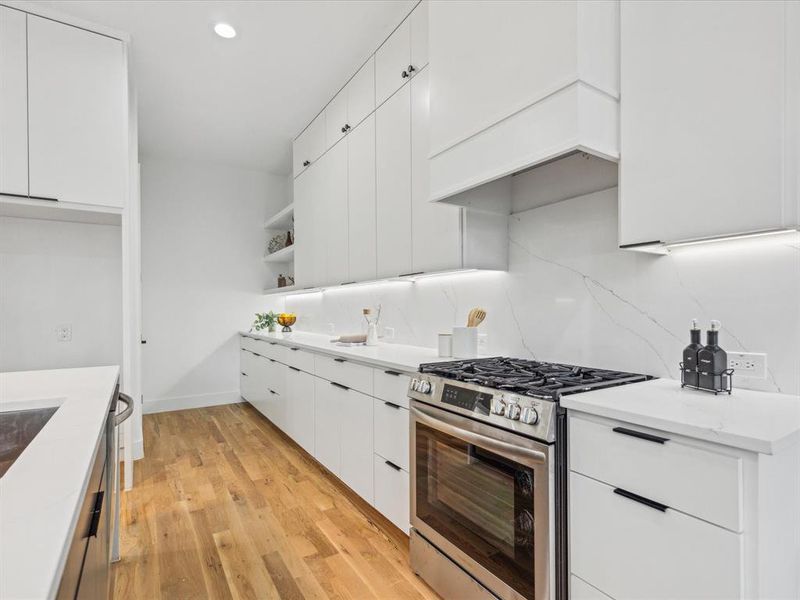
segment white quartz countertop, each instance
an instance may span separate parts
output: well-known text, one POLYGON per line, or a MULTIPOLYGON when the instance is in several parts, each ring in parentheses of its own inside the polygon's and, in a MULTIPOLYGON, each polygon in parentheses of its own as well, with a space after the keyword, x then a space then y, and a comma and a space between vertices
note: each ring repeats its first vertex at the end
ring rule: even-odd
POLYGON ((0 598, 19 600, 52 598, 56 595, 96 451, 105 426, 111 401, 119 375, 118 366, 0 373, 0 412, 58 406, 59 408, 0 480, 0 598))
POLYGON ((731 395, 717 395, 682 387, 678 381, 669 379, 656 380, 566 396, 561 399, 561 405, 568 409, 610 418, 707 441, 765 454, 772 454, 797 441, 800 436, 800 397, 789 395, 741 389, 734 389, 731 395))
POLYGON ((449 361, 455 359, 439 357, 436 349, 423 347, 388 343, 381 343, 377 346, 341 346, 331 342, 334 336, 305 332, 263 334, 241 331, 240 334, 259 339, 278 342, 287 346, 310 350, 316 352, 349 359, 376 367, 405 372, 416 372, 421 363, 449 361))

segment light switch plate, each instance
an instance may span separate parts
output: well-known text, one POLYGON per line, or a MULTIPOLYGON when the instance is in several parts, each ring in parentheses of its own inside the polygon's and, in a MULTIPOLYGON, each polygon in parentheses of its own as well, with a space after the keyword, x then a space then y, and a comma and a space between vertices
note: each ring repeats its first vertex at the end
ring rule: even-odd
POLYGON ((734 369, 734 377, 738 376, 761 379, 765 379, 767 375, 767 355, 763 353, 731 352, 727 351, 728 368, 734 369))

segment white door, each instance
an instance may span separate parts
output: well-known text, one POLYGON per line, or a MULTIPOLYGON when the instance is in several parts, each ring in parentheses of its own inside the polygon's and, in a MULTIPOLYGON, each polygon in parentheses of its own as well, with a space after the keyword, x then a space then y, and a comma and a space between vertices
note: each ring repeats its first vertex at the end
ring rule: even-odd
POLYGON ((412 247, 412 272, 437 271, 462 268, 462 250, 461 208, 440 202, 430 202, 429 173, 428 155, 429 151, 429 108, 430 68, 425 68, 411 82, 411 163, 412 223, 411 227, 412 247))
POLYGON ((429 28, 428 24, 429 20, 429 0, 422 0, 417 6, 411 14, 409 18, 410 24, 410 63, 414 70, 414 74, 418 73, 429 63, 429 28))
POLYGON ((7 194, 28 196, 28 157, 27 104, 26 13, 0 5, 0 194, 7 194))
POLYGON ((276 426, 287 433, 288 421, 288 407, 291 400, 291 394, 287 382, 288 376, 287 374, 289 370, 287 366, 280 363, 275 363, 274 373, 280 382, 281 389, 273 389, 277 393, 271 396, 272 405, 271 410, 272 415, 270 418, 276 426))
POLYGON ((328 153, 319 159, 308 173, 311 177, 308 183, 309 196, 310 226, 309 238, 311 267, 309 285, 316 286, 325 285, 328 281, 328 252, 327 243, 330 235, 329 218, 330 192, 328 186, 330 179, 330 157, 328 153))
POLYGON ((293 171, 295 178, 321 156, 325 150, 326 146, 326 141, 325 114, 323 110, 295 140, 293 146, 293 171))
POLYGON ((375 178, 376 174, 375 149, 375 116, 370 115, 348 135, 348 187, 349 279, 356 281, 372 280, 376 278, 376 201, 375 178))
POLYGON ((340 402, 341 445, 340 474, 341 479, 352 489, 368 502, 373 504, 373 399, 354 390, 331 385, 338 387, 340 402))
POLYGON ((412 272, 411 223, 411 161, 410 86, 405 86, 376 110, 376 149, 377 273, 380 278, 412 272))
POLYGON ((314 457, 330 471, 339 477, 340 471, 340 421, 341 417, 340 406, 340 391, 327 380, 315 377, 315 390, 314 399, 315 407, 314 424, 315 428, 314 451, 314 457))
POLYGON ((29 171, 31 196, 85 204, 122 207, 126 198, 128 162, 128 128, 126 59, 122 41, 28 14, 28 47, 29 171))
POLYGON ((314 419, 314 377, 308 373, 290 367, 287 376, 287 432, 294 441, 312 455, 314 451, 314 436, 315 432, 314 419))
POLYGON ((314 237, 312 198, 314 173, 317 169, 316 164, 315 167, 307 170, 294 179, 294 230, 295 234, 294 247, 294 266, 295 284, 299 287, 309 287, 313 285, 314 270, 313 259, 314 252, 313 247, 315 242, 314 237))
POLYGON ((406 19, 391 35, 375 53, 375 81, 376 105, 379 106, 404 84, 408 81, 410 75, 408 71, 411 58, 411 47, 410 20, 406 19))
POLYGON ((323 171, 323 186, 320 192, 320 197, 326 204, 327 215, 319 231, 320 235, 324 235, 324 245, 326 254, 327 268, 325 283, 333 285, 349 282, 348 267, 348 151, 347 144, 342 142, 330 149, 320 161, 325 163, 323 171))
POLYGON ((367 62, 363 65, 346 86, 347 94, 347 123, 352 131, 375 109, 375 65, 374 56, 371 56, 367 62))
POLYGON ((261 356, 252 355, 252 365, 251 372, 248 371, 251 395, 246 399, 260 412, 269 418, 268 403, 270 395, 268 386, 268 382, 270 370, 268 360, 261 356))
POLYGON ((326 149, 330 148, 339 140, 343 137, 346 132, 345 127, 348 122, 348 98, 347 89, 345 86, 330 102, 325 109, 326 149))

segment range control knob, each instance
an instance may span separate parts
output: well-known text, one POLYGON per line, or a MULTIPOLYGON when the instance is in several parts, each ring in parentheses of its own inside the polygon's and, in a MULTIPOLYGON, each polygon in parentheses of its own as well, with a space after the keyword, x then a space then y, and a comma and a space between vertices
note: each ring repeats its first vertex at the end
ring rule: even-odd
POLYGON ((538 411, 534 408, 529 406, 523 408, 519 420, 527 424, 535 425, 539 420, 539 416, 538 411))
POLYGON ((423 393, 424 394, 430 394, 431 392, 432 387, 429 381, 423 380, 422 379, 419 383, 419 392, 423 393))
POLYGON ((502 397, 493 397, 491 401, 491 413, 498 415, 505 415, 506 403, 502 397))
POLYGON ((521 410, 519 405, 516 400, 512 400, 508 402, 505 414, 506 418, 513 420, 517 420, 520 418, 521 410))

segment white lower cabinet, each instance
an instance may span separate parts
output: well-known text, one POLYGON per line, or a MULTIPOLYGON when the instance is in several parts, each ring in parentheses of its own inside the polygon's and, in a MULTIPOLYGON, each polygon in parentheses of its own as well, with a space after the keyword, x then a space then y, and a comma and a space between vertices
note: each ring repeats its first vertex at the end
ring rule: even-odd
POLYGON ((410 529, 410 507, 409 474, 377 454, 373 457, 374 467, 374 478, 375 492, 374 507, 385 516, 395 525, 407 534, 410 529))
POLYGON ((352 389, 348 389, 335 384, 330 384, 338 398, 340 417, 341 446, 340 459, 340 477, 346 484, 363 498, 372 504, 374 500, 372 463, 373 451, 373 399, 352 389))
POLYGON ((574 575, 570 575, 570 596, 571 600, 611 600, 610 597, 593 587, 574 575))
POLYGON ((314 428, 315 432, 314 455, 317 460, 332 473, 338 476, 340 475, 340 460, 341 446, 340 442, 341 428, 341 417, 339 395, 336 388, 329 381, 315 377, 314 412, 314 428))
POLYGON ((381 400, 374 399, 374 423, 375 453, 380 456, 407 471, 409 470, 409 411, 397 404, 381 400))
POLYGON ((286 375, 285 427, 284 431, 307 452, 314 455, 314 376, 295 367, 289 366, 286 375))

